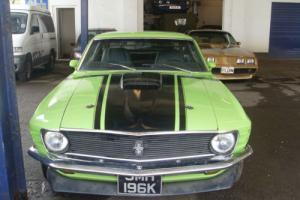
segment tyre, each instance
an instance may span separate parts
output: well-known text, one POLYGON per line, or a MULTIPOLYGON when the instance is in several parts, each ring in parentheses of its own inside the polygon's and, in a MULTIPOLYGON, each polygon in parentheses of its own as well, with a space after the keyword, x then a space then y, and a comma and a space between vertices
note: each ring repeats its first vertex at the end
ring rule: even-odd
POLYGON ((52 52, 50 55, 49 60, 47 64, 45 66, 46 71, 50 72, 51 70, 52 72, 55 67, 55 53, 52 52))
POLYGON ((244 166, 244 161, 242 161, 238 164, 237 165, 237 171, 236 182, 240 180, 244 166))
POLYGON ((31 79, 32 73, 32 63, 28 58, 24 64, 23 69, 19 72, 17 74, 18 79, 23 82, 28 81, 31 79))
POLYGON ((47 173, 48 167, 46 165, 42 164, 41 163, 41 167, 44 178, 47 179, 47 173))

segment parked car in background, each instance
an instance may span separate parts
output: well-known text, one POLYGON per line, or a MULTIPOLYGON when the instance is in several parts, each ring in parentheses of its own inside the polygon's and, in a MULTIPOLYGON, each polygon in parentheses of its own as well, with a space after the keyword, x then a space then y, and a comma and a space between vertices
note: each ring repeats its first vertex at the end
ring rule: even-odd
MULTIPOLYGON (((115 32, 116 30, 117 29, 109 28, 100 28, 98 29, 89 29, 88 32, 88 41, 89 41, 95 36, 99 34, 105 33, 108 32, 115 32)), ((75 46, 73 50, 73 58, 78 59, 80 59, 81 55, 81 34, 80 34, 76 42, 75 46)))
POLYGON ((160 32, 116 33, 101 34, 93 38, 80 61, 72 60, 69 66, 75 69, 74 73, 56 87, 40 104, 30 122, 30 131, 34 144, 28 152, 31 156, 41 162, 43 171, 52 188, 56 192, 122 196, 152 196, 179 195, 212 191, 231 188, 235 182, 239 180, 243 167, 243 160, 252 154, 252 150, 248 143, 251 131, 251 122, 238 101, 222 82, 214 78, 210 71, 214 64, 205 61, 195 40, 190 36, 178 33, 160 32))
POLYGON ((202 51, 208 62, 216 62, 216 68, 212 69, 212 73, 219 79, 223 80, 234 79, 251 79, 256 73, 258 69, 258 62, 256 56, 251 52, 245 49, 240 47, 241 43, 237 42, 234 38, 229 32, 218 30, 193 30, 188 32, 197 42, 201 48, 202 51))
POLYGON ((186 13, 189 8, 191 4, 190 0, 153 0, 153 12, 156 13, 186 13))
POLYGON ((14 59, 15 71, 18 79, 22 81, 30 80, 32 72, 33 67, 43 66, 49 71, 53 69, 55 65, 56 55, 56 35, 54 25, 50 13, 46 10, 37 7, 27 6, 11 6, 11 23, 13 43, 14 59))

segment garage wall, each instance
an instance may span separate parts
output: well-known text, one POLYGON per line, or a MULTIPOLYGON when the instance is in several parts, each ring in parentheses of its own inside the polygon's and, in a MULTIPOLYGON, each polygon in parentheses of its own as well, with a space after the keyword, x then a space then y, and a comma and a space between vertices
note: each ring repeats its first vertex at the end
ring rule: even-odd
POLYGON ((198 14, 199 19, 198 26, 200 27, 204 25, 222 25, 222 14, 223 0, 201 0, 200 2, 199 0, 200 7, 199 5, 198 14))
POLYGON ((89 0, 89 28, 114 28, 120 31, 143 31, 143 0, 89 0))
MULTIPOLYGON (((120 31, 143 31, 143 0, 89 0, 89 28, 114 28, 120 31)), ((49 0, 49 9, 53 16, 55 25, 56 25, 56 15, 57 17, 56 8, 75 8, 76 34, 76 38, 79 36, 81 28, 80 21, 81 15, 80 4, 81 0, 49 0)))
POLYGON ((270 30, 271 18, 271 14, 272 2, 289 2, 300 3, 300 0, 224 0, 223 15, 223 29, 231 32, 235 36, 237 40, 242 42, 242 46, 251 50, 255 52, 263 52, 267 53, 269 50, 270 30))

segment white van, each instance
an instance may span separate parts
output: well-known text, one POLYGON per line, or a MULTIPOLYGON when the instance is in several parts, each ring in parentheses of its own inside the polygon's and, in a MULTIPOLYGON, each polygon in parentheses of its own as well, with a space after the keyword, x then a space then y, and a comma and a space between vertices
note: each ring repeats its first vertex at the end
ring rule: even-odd
POLYGON ((19 80, 24 81, 31 79, 32 70, 34 67, 43 66, 50 71, 54 68, 55 64, 56 52, 56 35, 54 25, 50 13, 46 10, 37 7, 27 6, 17 6, 11 5, 11 24, 12 30, 14 58, 14 62, 16 74, 19 80))

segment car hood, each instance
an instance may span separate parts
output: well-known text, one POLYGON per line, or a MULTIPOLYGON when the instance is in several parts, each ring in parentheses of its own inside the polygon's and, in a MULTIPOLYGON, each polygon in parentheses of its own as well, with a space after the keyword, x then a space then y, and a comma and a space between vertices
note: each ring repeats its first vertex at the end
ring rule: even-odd
POLYGON ((233 127, 237 128, 235 124, 249 121, 246 115, 238 102, 235 98, 221 82, 217 80, 198 77, 181 76, 173 75, 162 75, 161 83, 161 87, 156 89, 143 88, 125 89, 122 85, 122 75, 102 75, 101 76, 74 78, 68 78, 46 97, 40 105, 31 121, 31 128, 36 129, 40 128, 51 129, 95 129, 133 132, 180 131, 197 131, 202 130, 206 131, 229 130, 233 127))
POLYGON ((251 52, 245 49, 238 47, 232 47, 230 48, 216 48, 202 49, 204 56, 212 56, 219 57, 226 56, 233 57, 254 57, 254 54, 251 52))

